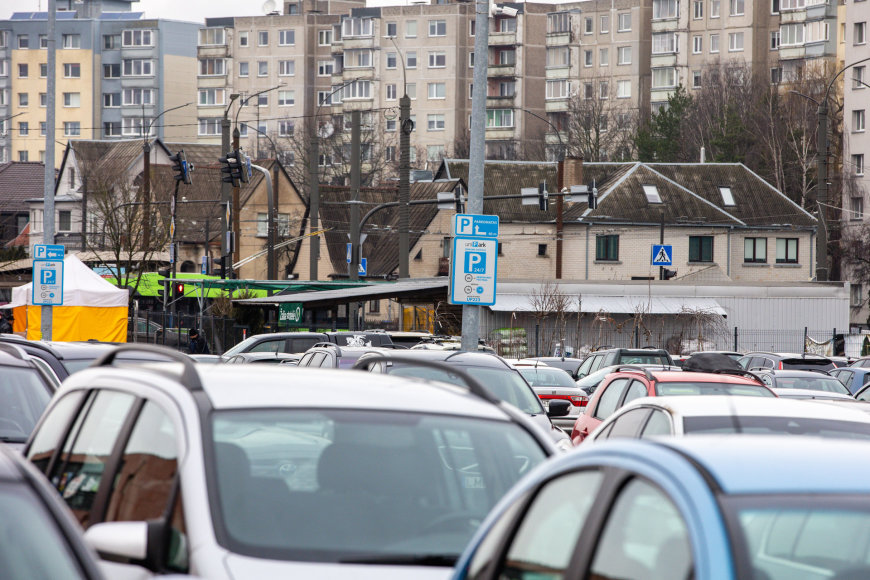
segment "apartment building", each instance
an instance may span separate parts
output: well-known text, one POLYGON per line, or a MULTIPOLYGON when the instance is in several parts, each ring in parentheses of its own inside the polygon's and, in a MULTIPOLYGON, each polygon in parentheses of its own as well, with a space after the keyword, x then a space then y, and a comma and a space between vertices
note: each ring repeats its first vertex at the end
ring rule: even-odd
MULTIPOLYGON (((163 112, 191 101, 195 90, 195 51, 197 24, 164 20, 144 19, 143 13, 129 11, 133 0, 85 0, 74 5, 74 10, 58 10, 56 22, 57 41, 56 78, 56 139, 63 144, 72 139, 82 139, 141 136, 147 127, 151 126, 151 134, 173 138, 192 135, 191 128, 185 127, 190 115, 182 110, 167 112, 158 124, 153 121, 163 112)), ((0 23, 0 119, 6 119, 0 128, 0 161, 43 161, 46 135, 48 12, 21 12, 0 23)))
MULTIPOLYGON (((842 199, 843 232, 844 237, 856 234, 869 223, 864 211, 868 201, 868 188, 865 173, 865 160, 870 152, 870 137, 865 126, 870 92, 870 79, 867 73, 870 61, 862 63, 858 61, 870 58, 870 47, 867 43, 867 27, 870 20, 870 7, 864 2, 849 0, 846 5, 846 18, 843 26, 845 51, 848 55, 846 64, 860 63, 844 72, 843 93, 843 146, 842 175, 843 188, 842 199)), ((865 283, 851 281, 851 323, 866 325, 870 314, 868 306, 868 289, 865 283)))

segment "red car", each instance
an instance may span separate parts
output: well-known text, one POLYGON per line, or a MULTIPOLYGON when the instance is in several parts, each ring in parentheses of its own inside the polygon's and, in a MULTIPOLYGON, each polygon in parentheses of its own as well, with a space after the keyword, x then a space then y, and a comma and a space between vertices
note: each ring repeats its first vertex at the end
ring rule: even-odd
POLYGON ((648 396, 701 395, 742 395, 776 397, 773 391, 764 385, 760 379, 751 373, 738 371, 709 373, 676 371, 651 371, 643 366, 620 366, 604 379, 589 401, 584 414, 580 415, 574 425, 572 432, 572 439, 575 445, 579 444, 598 427, 600 423, 625 404, 635 399, 648 396))

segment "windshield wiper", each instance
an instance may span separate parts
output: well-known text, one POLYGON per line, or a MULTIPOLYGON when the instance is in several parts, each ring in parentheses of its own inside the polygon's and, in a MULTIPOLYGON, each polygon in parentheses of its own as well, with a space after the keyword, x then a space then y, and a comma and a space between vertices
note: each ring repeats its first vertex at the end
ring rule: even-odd
POLYGON ((20 444, 26 443, 27 439, 24 437, 0 437, 0 442, 7 443, 16 443, 14 444, 22 443, 20 444))
POLYGON ((340 563, 361 564, 409 565, 430 566, 454 566, 458 557, 456 554, 426 554, 422 555, 408 554, 378 554, 365 556, 353 557, 339 560, 340 563))

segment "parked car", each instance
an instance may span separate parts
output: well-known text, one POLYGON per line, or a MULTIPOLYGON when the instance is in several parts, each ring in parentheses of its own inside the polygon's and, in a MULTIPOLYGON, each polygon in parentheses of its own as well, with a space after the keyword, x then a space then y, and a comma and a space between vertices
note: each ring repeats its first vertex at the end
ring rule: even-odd
POLYGON ((551 421, 559 428, 570 431, 577 418, 583 411, 589 400, 588 394, 577 386, 569 373, 560 368, 545 366, 535 366, 515 365, 520 373, 526 380, 540 399, 545 409, 549 409, 550 402, 558 400, 567 401, 571 404, 567 415, 556 417, 551 417, 551 421))
POLYGON ((590 400, 584 413, 577 418, 571 436, 576 446, 594 432, 601 422, 630 401, 648 396, 681 395, 722 395, 775 396, 773 392, 763 384, 760 379, 745 371, 746 376, 721 373, 709 373, 663 370, 656 371, 643 367, 625 365, 619 367, 602 382, 590 400))
POLYGON ((843 401, 850 402, 854 400, 851 395, 840 392, 825 391, 808 389, 790 388, 774 388, 770 389, 780 398, 799 399, 822 401, 843 401))
POLYGON ((870 439, 870 415, 853 408, 845 408, 811 402, 804 402, 786 399, 761 397, 646 397, 632 401, 613 414, 586 440, 590 443, 618 437, 641 438, 663 435, 690 435, 735 433, 751 435, 756 434, 806 435, 853 439, 870 439))
POLYGON ((302 354, 317 343, 329 341, 326 333, 312 332, 279 332, 253 335, 224 352, 222 356, 226 359, 238 354, 250 352, 275 352, 293 354, 302 354))
POLYGON ((433 338, 432 334, 428 332, 410 331, 386 331, 396 348, 410 348, 418 344, 422 341, 433 338))
POLYGON ((326 332, 327 341, 342 346, 363 347, 367 346, 374 347, 392 348, 393 344, 389 334, 382 331, 339 331, 337 332, 326 332))
POLYGON ((870 464, 855 459, 870 455, 870 443, 806 437, 772 436, 701 436, 608 441, 559 456, 522 480, 493 510, 466 549, 456 567, 453 580, 492 580, 496 578, 577 578, 636 580, 841 580, 870 578, 870 534, 862 533, 870 528, 870 464))
POLYGON ((136 319, 135 325, 129 316, 128 321, 127 341, 131 342, 161 344, 168 346, 173 346, 186 345, 188 341, 187 330, 183 330, 176 328, 171 328, 167 330, 157 322, 140 317, 136 319))
POLYGON ((769 387, 777 389, 800 389, 842 394, 847 396, 851 396, 849 389, 836 378, 822 372, 794 370, 758 370, 754 373, 769 387))
POLYGON ((805 353, 801 354, 789 353, 749 352, 738 359, 738 363, 746 370, 768 369, 785 370, 811 370, 828 371, 836 367, 834 363, 826 357, 818 355, 805 353))
POLYGON ((667 350, 659 349, 639 349, 611 348, 609 349, 596 351, 588 355, 576 373, 578 378, 582 378, 606 366, 633 364, 648 364, 668 366, 675 366, 674 362, 667 350))
POLYGON ((47 343, 43 341, 31 341, 17 335, 11 334, 0 334, 0 343, 12 344, 20 348, 36 360, 41 361, 49 368, 56 378, 58 382, 62 382, 70 373, 61 360, 63 355, 58 352, 47 343))
POLYGON ((269 366, 199 365, 177 352, 172 365, 111 366, 114 357, 146 346, 125 345, 111 353, 97 365, 70 377, 51 403, 24 454, 52 482, 85 531, 86 540, 105 558, 124 563, 128 570, 187 573, 203 578, 402 578, 439 579, 447 577, 459 553, 495 502, 522 476, 557 451, 547 434, 515 408, 465 388, 422 380, 318 369, 297 368, 288 382, 286 370, 269 366))
MULTIPOLYGON (((611 365, 599 369, 575 382, 576 386, 582 389, 591 397, 597 388, 604 379, 621 365, 611 365)), ((664 370, 679 371, 681 367, 675 366, 649 365, 633 365, 646 367, 652 370, 664 370)))
POLYGON ((584 361, 584 359, 565 357, 528 357, 522 360, 540 361, 545 363, 549 366, 559 368, 569 373, 574 380, 579 379, 577 372, 584 361))
POLYGON ((4 539, 0 544, 0 560, 3 568, 2 577, 6 580, 57 579, 86 580, 102 580, 113 572, 112 565, 107 563, 105 571, 100 569, 95 553, 83 542, 81 530, 56 492, 41 475, 16 452, 7 446, 0 446, 0 530, 4 539))
POLYGON ((296 363, 301 359, 302 355, 272 352, 249 352, 235 355, 229 358, 224 362, 227 364, 249 364, 253 363, 262 364, 280 364, 288 361, 296 363))
MULTIPOLYGON (((456 351, 461 350, 461 337, 455 337, 433 336, 432 338, 423 340, 411 348, 411 350, 441 350, 456 351)), ((478 344, 477 350, 480 352, 494 354, 496 353, 495 349, 487 345, 481 340, 478 344)))
POLYGON ((7 343, 0 343, 0 442, 18 449, 22 448, 33 430, 46 407, 56 387, 37 365, 31 356, 18 347, 7 343))
POLYGON ((566 434, 552 423, 551 417, 567 415, 570 406, 567 401, 553 401, 544 409, 540 400, 518 370, 496 355, 455 351, 421 350, 409 349, 386 353, 373 353, 371 357, 388 356, 390 360, 367 363, 367 357, 362 357, 356 366, 369 371, 400 376, 424 378, 462 385, 462 379, 447 372, 418 365, 416 361, 438 361, 465 371, 478 381, 497 398, 512 405, 530 416, 543 429, 549 433, 556 444, 563 450, 571 449, 571 443, 566 434))
POLYGON ((847 387, 852 394, 856 394, 865 385, 870 381, 870 367, 857 367, 848 366, 844 367, 839 367, 828 371, 828 374, 836 378, 847 387))
POLYGON ((870 356, 865 356, 857 359, 853 361, 850 365, 852 367, 862 368, 866 368, 870 367, 870 356))
POLYGON ((363 354, 370 353, 382 352, 382 349, 371 347, 359 347, 345 346, 343 347, 333 343, 320 343, 307 351, 297 362, 297 366, 304 367, 316 367, 340 369, 350 369, 363 354))

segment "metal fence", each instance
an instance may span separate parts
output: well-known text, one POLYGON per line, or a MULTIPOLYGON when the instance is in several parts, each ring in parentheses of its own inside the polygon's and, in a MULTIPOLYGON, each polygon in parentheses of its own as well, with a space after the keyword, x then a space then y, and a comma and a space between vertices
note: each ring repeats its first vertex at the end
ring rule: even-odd
POLYGON ((232 318, 204 315, 197 315, 174 313, 166 311, 145 311, 139 310, 137 324, 128 323, 128 342, 157 344, 187 352, 189 343, 189 331, 193 328, 199 329, 208 343, 210 354, 221 354, 242 340, 251 333, 248 326, 239 324, 232 318))

